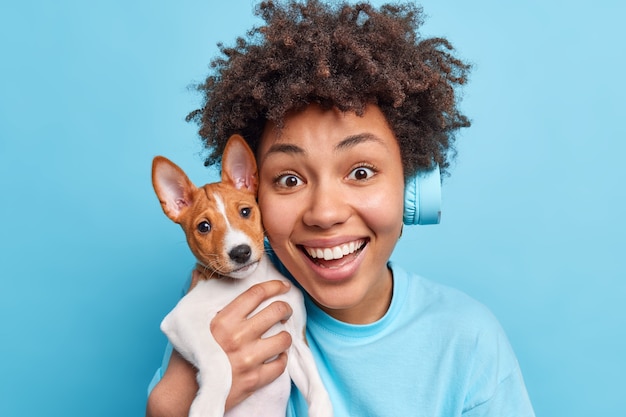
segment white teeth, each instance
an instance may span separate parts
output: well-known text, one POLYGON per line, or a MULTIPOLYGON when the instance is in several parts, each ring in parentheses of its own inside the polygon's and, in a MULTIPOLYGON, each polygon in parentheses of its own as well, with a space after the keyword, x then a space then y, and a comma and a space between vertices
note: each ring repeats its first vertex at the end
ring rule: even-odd
POLYGON ((360 248, 364 241, 360 240, 359 241, 355 241, 341 245, 329 248, 305 248, 308 254, 313 258, 328 260, 333 260, 340 259, 347 255, 353 253, 360 248))

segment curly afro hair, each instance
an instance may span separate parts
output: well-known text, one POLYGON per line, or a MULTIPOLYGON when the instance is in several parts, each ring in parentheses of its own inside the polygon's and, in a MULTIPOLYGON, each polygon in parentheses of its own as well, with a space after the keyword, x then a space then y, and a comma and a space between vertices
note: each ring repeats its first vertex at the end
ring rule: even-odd
POLYGON ((265 25, 251 29, 245 38, 238 38, 233 48, 218 44, 222 54, 211 62, 212 74, 196 88, 203 93, 203 107, 188 114, 187 120, 198 123, 200 136, 209 152, 204 165, 219 163, 227 139, 234 133, 242 134, 255 152, 263 130, 268 120, 281 127, 286 113, 300 110, 313 102, 327 109, 333 107, 361 115, 368 103, 379 106, 396 136, 402 153, 405 177, 415 174, 417 170, 429 168, 436 162, 446 174, 450 159, 454 157, 454 134, 459 128, 470 126, 469 120, 457 108, 458 99, 455 88, 466 82, 470 66, 452 55, 453 47, 445 38, 422 39, 417 31, 423 22, 422 9, 412 4, 384 5, 377 9, 368 3, 350 4, 325 4, 318 0, 290 0, 283 4, 272 1, 264 1, 258 5, 255 13, 265 21, 265 25))

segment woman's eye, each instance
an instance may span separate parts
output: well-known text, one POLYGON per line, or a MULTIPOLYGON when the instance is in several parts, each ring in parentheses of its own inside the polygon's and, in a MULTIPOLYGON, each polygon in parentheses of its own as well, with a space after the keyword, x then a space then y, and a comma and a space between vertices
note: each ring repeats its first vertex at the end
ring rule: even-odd
POLYGON ((352 170, 348 176, 349 179, 358 180, 364 180, 368 179, 373 176, 375 172, 372 168, 366 167, 358 167, 353 170, 352 170))
POLYGON ((291 188, 296 187, 302 184, 302 180, 297 176, 292 174, 287 174, 281 176, 277 178, 276 182, 279 186, 287 188, 291 188))

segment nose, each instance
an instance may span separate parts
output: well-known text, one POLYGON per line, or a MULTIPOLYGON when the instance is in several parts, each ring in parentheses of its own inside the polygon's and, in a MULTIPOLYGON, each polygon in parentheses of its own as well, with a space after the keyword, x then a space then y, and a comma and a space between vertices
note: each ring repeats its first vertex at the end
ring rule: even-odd
POLYGON ((237 246, 230 250, 229 257, 234 261, 239 264, 243 264, 249 260, 251 255, 251 250, 250 245, 242 244, 237 246))
POLYGON ((307 225, 327 229, 335 225, 343 223, 350 217, 350 207, 347 195, 338 187, 328 184, 318 184, 310 188, 311 189, 303 217, 303 222, 307 225))

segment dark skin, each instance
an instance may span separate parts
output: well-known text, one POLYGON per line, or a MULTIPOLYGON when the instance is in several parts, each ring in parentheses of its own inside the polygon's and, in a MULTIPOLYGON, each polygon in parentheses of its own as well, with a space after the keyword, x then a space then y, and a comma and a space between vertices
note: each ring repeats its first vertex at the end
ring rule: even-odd
MULTIPOLYGON (((268 299, 287 292, 289 288, 279 281, 269 281, 252 287, 237 298, 216 315, 211 324, 211 332, 229 358, 232 368, 233 384, 226 402, 226 411, 247 398, 255 391, 271 382, 283 373, 287 364, 286 350, 291 346, 291 336, 286 332, 282 332, 272 337, 261 339, 262 335, 276 323, 287 320, 292 314, 291 308, 287 303, 276 301, 252 317, 247 317, 259 304, 268 299), (269 359, 278 355, 277 359, 265 364, 269 359)), ((196 369, 175 350, 161 381, 155 386, 148 399, 146 417, 186 416, 198 389, 196 379, 196 369)), ((192 279, 192 287, 201 275, 195 270, 192 279)))

